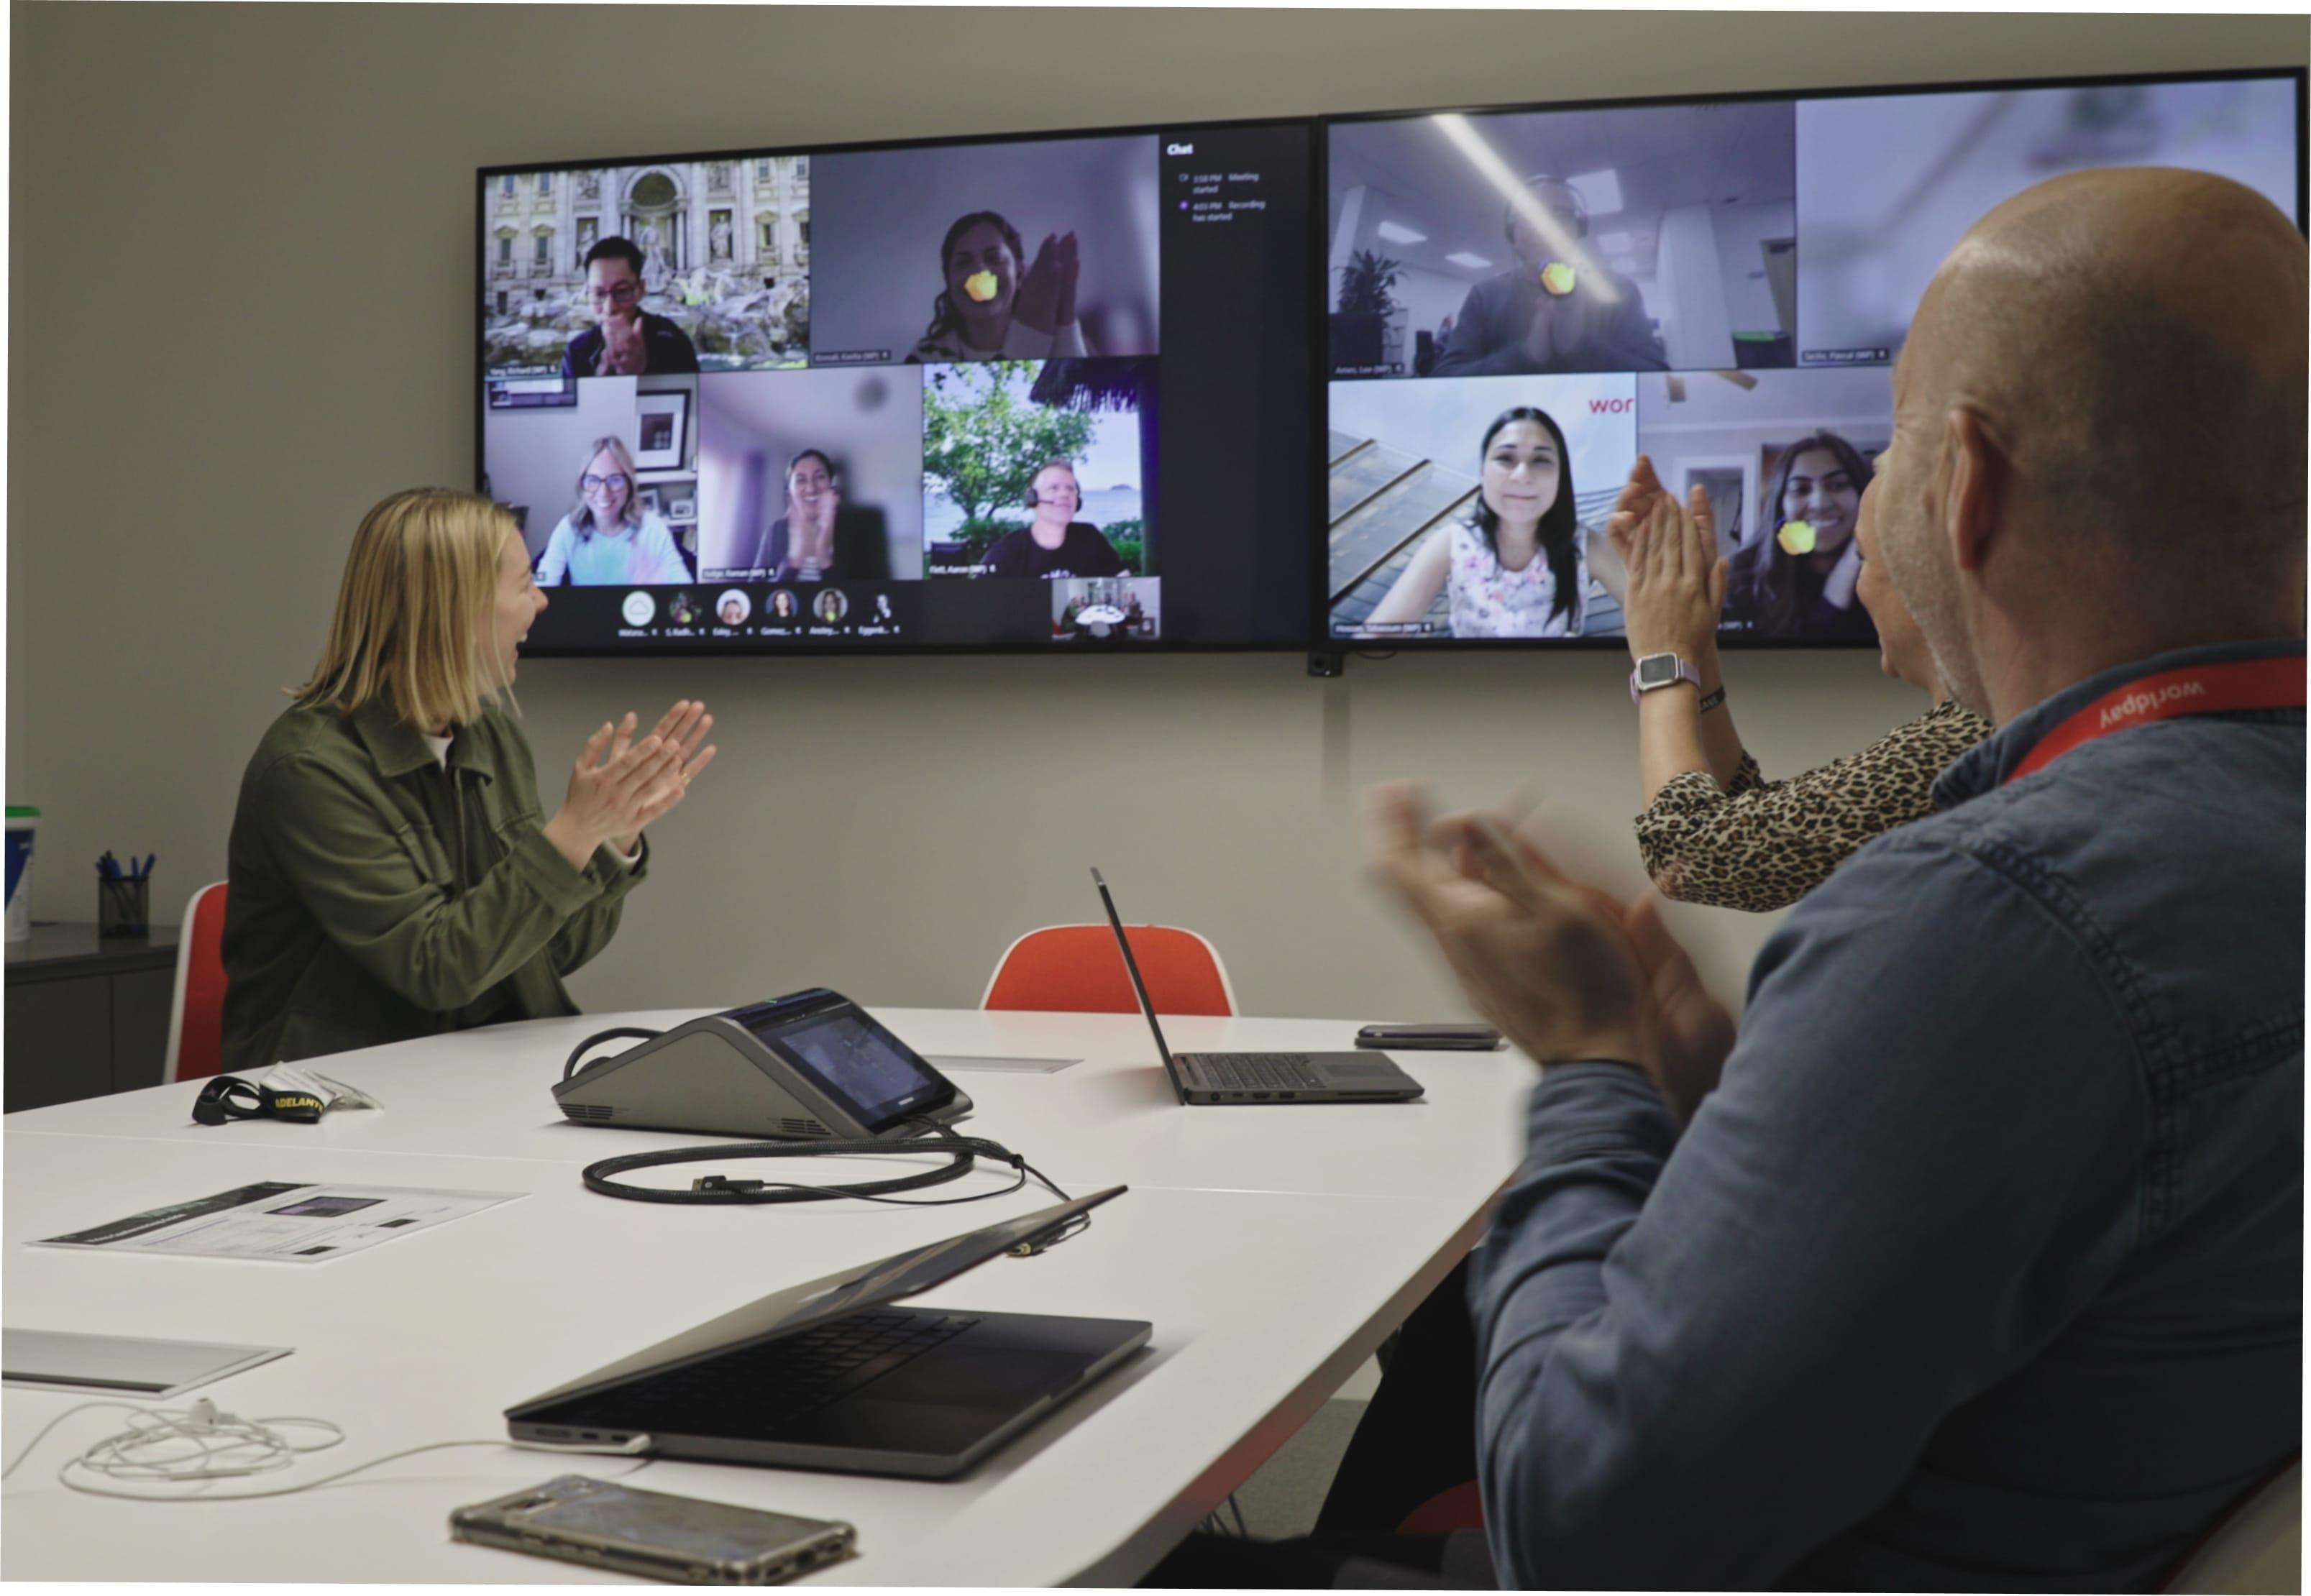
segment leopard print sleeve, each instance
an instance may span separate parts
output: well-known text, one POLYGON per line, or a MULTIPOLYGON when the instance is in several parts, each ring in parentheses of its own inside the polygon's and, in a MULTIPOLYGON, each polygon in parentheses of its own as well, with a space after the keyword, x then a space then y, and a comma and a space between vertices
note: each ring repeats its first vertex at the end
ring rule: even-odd
POLYGON ((1892 732, 1871 747, 1794 778, 1766 783, 1746 753, 1731 792, 1721 789, 1708 772, 1687 772, 1662 784, 1652 807, 1635 820, 1640 852, 1648 873, 1670 897, 1757 912, 1788 906, 1825 879, 1844 859, 1873 838, 1930 812, 1932 783, 1949 763, 1990 733, 1989 722, 1949 701, 1892 732))

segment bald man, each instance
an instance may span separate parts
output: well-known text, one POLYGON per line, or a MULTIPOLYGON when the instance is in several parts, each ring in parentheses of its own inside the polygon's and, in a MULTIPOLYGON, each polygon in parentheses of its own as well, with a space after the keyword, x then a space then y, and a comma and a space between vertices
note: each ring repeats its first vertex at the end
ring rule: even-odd
POLYGON ((1896 434, 1861 510, 1951 686, 1998 728, 1941 778, 1935 815, 1869 845, 1799 905, 1757 960, 1737 1042, 1650 902, 1628 907, 1577 883, 1490 816, 1430 824, 1409 791, 1382 801, 1381 870, 1433 934, 1478 1007, 1546 1068, 1529 1104, 1529 1157, 1469 1266, 1478 1358, 1478 1470, 1492 1558, 1502 1583, 1602 1588, 2150 1589, 2301 1445, 2307 251, 2289 221, 2248 189, 2197 173, 2126 170, 2062 178, 2001 205, 1966 235, 1924 296, 1896 375, 1896 434))

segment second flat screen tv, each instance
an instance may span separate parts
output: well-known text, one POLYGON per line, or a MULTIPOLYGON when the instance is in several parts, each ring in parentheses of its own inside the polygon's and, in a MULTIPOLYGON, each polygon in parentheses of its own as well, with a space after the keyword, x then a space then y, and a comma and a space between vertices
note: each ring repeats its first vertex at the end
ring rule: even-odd
POLYGON ((1304 648, 1309 615, 1312 126, 1295 121, 823 150, 771 150, 484 170, 479 179, 479 450, 483 488, 518 516, 548 604, 528 644, 538 654, 1147 650, 1304 648))
POLYGON ((2299 72, 1336 119, 1328 126, 1327 383, 1329 536, 1320 594, 1330 648, 1622 647, 1621 575, 1603 524, 1639 452, 1673 493, 1705 486, 1730 577, 1721 640, 1785 646, 1874 645, 1875 631, 1855 596, 1855 510, 1891 426, 1890 369, 1925 283, 1967 227, 2005 197, 2057 173, 2105 165, 2170 165, 2215 171, 2257 189, 2300 224, 2299 72))

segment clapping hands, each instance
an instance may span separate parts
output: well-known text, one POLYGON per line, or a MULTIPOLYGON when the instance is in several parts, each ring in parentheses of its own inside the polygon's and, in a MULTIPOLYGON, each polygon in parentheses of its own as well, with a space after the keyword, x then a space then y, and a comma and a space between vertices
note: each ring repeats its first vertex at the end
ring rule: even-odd
POLYGON ((633 375, 646 371, 647 353, 639 314, 630 316, 610 315, 600 321, 605 341, 596 364, 596 375, 633 375))
POLYGON ((713 724, 702 702, 682 701, 675 704, 643 739, 633 740, 638 718, 630 711, 616 724, 606 723, 589 738, 573 766, 565 802, 544 828, 546 836, 575 868, 583 869, 597 848, 607 842, 627 855, 633 851, 642 828, 678 806, 695 777, 711 762, 717 751, 713 746, 700 746, 713 724))
POLYGON ((1735 1033, 1729 1013, 1707 993, 1691 960, 1670 932, 1652 892, 1628 904, 1566 874, 1502 815, 1479 812, 1429 821, 1424 794, 1412 784, 1398 784, 1374 793, 1371 816, 1374 871, 1429 931, 1479 1013, 1539 1063, 1609 1060, 1639 1068, 1684 1119, 1714 1085, 1735 1033))
POLYGON ((1045 236, 1022 281, 1014 302, 1014 318, 1037 334, 1051 335, 1077 320, 1077 291, 1079 270, 1079 253, 1075 233, 1045 236))
POLYGON ((1713 511, 1705 488, 1696 483, 1683 506, 1661 485, 1649 458, 1640 455, 1607 520, 1607 534, 1626 569, 1626 590, 1624 600, 1627 642, 1633 658, 1671 651, 1690 661, 1702 658, 1714 643, 1725 597, 1727 562, 1718 557, 1713 511))

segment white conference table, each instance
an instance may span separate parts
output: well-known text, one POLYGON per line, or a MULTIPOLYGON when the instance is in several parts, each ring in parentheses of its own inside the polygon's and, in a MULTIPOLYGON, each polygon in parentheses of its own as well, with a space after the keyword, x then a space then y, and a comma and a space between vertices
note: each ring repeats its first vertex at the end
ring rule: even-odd
MULTIPOLYGON (((502 1438, 503 1408, 773 1290, 1051 1203, 1040 1186, 960 1208, 906 1208, 842 1201, 783 1208, 694 1208, 616 1201, 584 1190, 578 1169, 605 1156, 714 1138, 567 1125, 548 1093, 572 1044, 613 1024, 666 1027, 702 1011, 681 1010, 532 1023, 340 1055, 313 1066, 379 1098, 382 1111, 332 1113, 316 1127, 256 1120, 205 1129, 189 1121, 190 1082, 5 1117, 5 1316, 10 1326, 295 1347, 294 1354, 193 1392, 243 1416, 320 1416, 344 1426, 346 1442, 282 1473, 210 1487, 212 1496, 292 1483, 427 1442, 502 1438), (24 1243, 256 1180, 359 1182, 520 1193, 517 1201, 320 1265, 92 1253, 24 1243)), ((1151 1347, 958 1481, 923 1482, 668 1461, 652 1462, 637 1486, 857 1524, 859 1555, 808 1583, 886 1585, 1129 1584, 1140 1576, 1309 1417, 1462 1256, 1517 1158, 1530 1066, 1517 1054, 1400 1054, 1428 1093, 1419 1104, 1183 1108, 1173 1100, 1138 1016, 885 1009, 877 1017, 952 1074, 978 1104, 965 1129, 1012 1147, 1072 1193, 1124 1183, 1087 1232, 1037 1259, 999 1259, 916 1300, 925 1305, 1147 1319, 1151 1347), (1052 1072, 981 1067, 973 1059, 1077 1060, 1052 1072)), ((124 1420, 118 1408, 70 1418, 6 1484, 0 1578, 579 1583, 624 1577, 449 1540, 448 1513, 567 1471, 615 1475, 629 1461, 484 1445, 419 1455, 308 1494, 236 1504, 129 1504, 65 1490, 56 1467, 124 1420)), ((1346 1047, 1351 1022, 1182 1018, 1166 1025, 1174 1049, 1306 1050, 1346 1047)), ((40 1426, 83 1398, 11 1388, 0 1406, 11 1460, 40 1426)), ((936 1196, 1004 1189, 1012 1172, 983 1167, 936 1196)), ((651 1172, 675 1185, 713 1164, 651 1172)))

